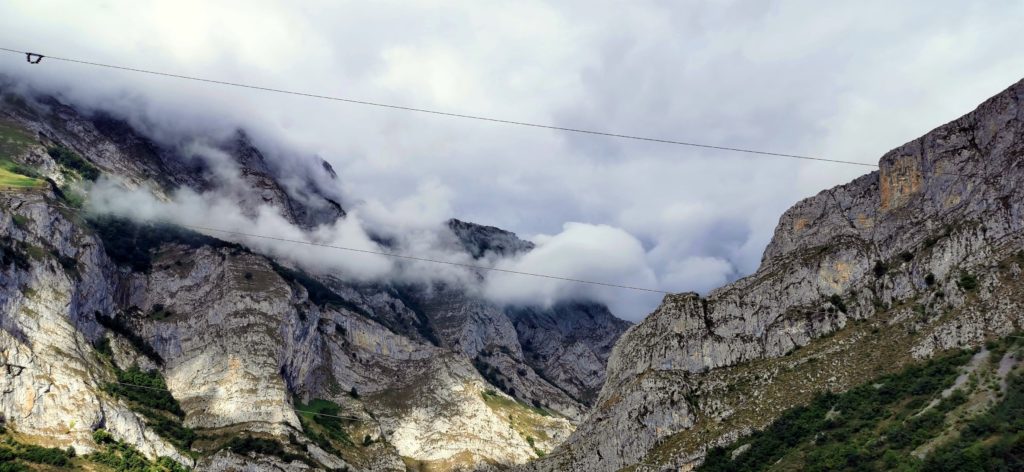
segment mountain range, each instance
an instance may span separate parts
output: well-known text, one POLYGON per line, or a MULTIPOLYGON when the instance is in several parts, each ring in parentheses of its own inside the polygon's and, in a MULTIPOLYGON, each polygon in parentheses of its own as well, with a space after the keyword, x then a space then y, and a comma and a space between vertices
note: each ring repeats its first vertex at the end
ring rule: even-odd
MULTIPOLYGON (((225 135, 166 138, 109 111, 83 109, 53 96, 23 94, 5 86, 0 114, 0 203, 0 411, 4 425, 2 453, 15 464, 129 470, 524 470, 536 471, 709 470, 925 470, 963 460, 1000 461, 1012 471, 1024 437, 1004 425, 1019 424, 1021 344, 1013 341, 1024 325, 1024 80, 984 102, 977 109, 881 156, 878 170, 799 202, 782 215, 757 272, 710 292, 669 294, 655 311, 635 326, 618 318, 599 302, 583 299, 520 305, 496 304, 473 287, 488 274, 468 269, 464 279, 372 279, 328 271, 216 232, 99 211, 92 204, 111 183, 167 202, 184 188, 198 195, 216 191, 252 219, 268 208, 307 233, 350 218, 332 166, 312 156, 292 156, 300 169, 286 168, 241 130, 225 135)), ((480 263, 527 254, 535 245, 501 229, 453 219, 438 229, 434 244, 480 263)), ((368 235, 379 247, 401 250, 400 236, 382 231, 368 235)))

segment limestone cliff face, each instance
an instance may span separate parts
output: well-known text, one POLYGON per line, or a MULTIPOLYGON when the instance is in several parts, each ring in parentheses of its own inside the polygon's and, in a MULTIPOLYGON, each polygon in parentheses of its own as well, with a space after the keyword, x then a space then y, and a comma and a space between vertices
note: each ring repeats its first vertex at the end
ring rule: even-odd
POLYGON ((110 372, 103 368, 92 344, 102 329, 90 312, 111 310, 114 305, 114 289, 109 282, 115 269, 88 234, 49 206, 43 195, 0 195, 4 210, 0 226, 5 237, 2 242, 3 267, 0 271, 0 394, 0 412, 7 423, 16 425, 16 431, 31 440, 51 447, 72 445, 84 453, 93 450, 92 431, 102 426, 150 456, 169 456, 185 464, 192 464, 192 460, 147 428, 146 424, 123 403, 102 393, 99 384, 114 380, 110 372))
MULTIPOLYGON (((251 192, 234 195, 243 208, 272 204, 292 223, 308 228, 346 216, 343 208, 315 182, 336 177, 329 167, 303 185, 286 186, 272 163, 244 132, 178 146, 153 141, 122 120, 100 112, 85 113, 51 98, 5 96, 0 107, 0 159, 29 167, 51 181, 36 188, 0 191, 0 423, 25 441, 88 452, 98 448, 91 433, 101 427, 151 458, 165 456, 200 470, 305 470, 309 468, 368 470, 468 470, 520 464, 536 458, 565 440, 591 400, 578 392, 598 389, 611 343, 627 328, 602 306, 531 308, 531 316, 515 316, 456 287, 414 287, 386 283, 352 283, 323 274, 312 275, 238 246, 175 228, 85 216, 61 189, 79 177, 51 154, 54 147, 66 148, 106 174, 166 196, 180 187, 202 192, 216 187, 222 175, 197 153, 212 153, 229 163, 251 192), (137 367, 157 374, 183 410, 180 424, 197 435, 188 449, 170 439, 137 404, 111 392, 118 373, 137 367), (522 318, 563 316, 591 320, 577 325, 560 320, 558 336, 548 337, 520 328, 522 318), (232 438, 261 438, 282 445, 277 455, 260 452, 232 452, 232 438), (320 425, 308 411, 327 404, 338 425, 320 425)), ((511 255, 533 246, 502 230, 461 222, 451 227, 453 242, 475 257, 511 255)))
POLYGON ((544 459, 529 466, 537 470, 617 470, 623 467, 652 468, 689 467, 700 461, 705 450, 763 426, 784 409, 807 400, 814 391, 843 389, 937 351, 980 343, 988 336, 1004 335, 1022 327, 1024 244, 1024 82, 1020 82, 979 106, 976 110, 884 155, 879 170, 805 200, 784 213, 757 273, 714 291, 704 298, 694 294, 669 295, 655 312, 620 338, 608 363, 607 380, 592 412, 568 442, 544 459))
POLYGON ((605 367, 615 342, 631 324, 612 315, 604 305, 587 302, 564 302, 545 310, 535 307, 511 307, 507 311, 521 342, 525 360, 537 373, 561 388, 571 397, 588 406, 592 405, 605 381, 605 367))

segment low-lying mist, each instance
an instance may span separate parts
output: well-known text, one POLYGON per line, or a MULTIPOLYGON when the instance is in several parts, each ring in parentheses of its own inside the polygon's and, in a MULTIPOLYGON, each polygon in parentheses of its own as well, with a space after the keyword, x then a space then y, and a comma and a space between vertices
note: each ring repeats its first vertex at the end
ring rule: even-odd
POLYGON ((461 287, 469 293, 501 305, 548 306, 566 300, 590 300, 605 303, 619 316, 636 317, 631 308, 657 295, 499 271, 479 270, 448 264, 397 258, 375 253, 396 254, 481 267, 637 286, 655 286, 657 279, 646 263, 642 244, 623 230, 604 225, 567 223, 559 234, 535 237, 533 251, 503 256, 490 251, 477 260, 464 250, 446 224, 446 191, 437 185, 425 184, 413 195, 391 207, 377 201, 360 201, 348 209, 345 217, 307 230, 289 221, 276 206, 265 204, 251 205, 254 199, 240 174, 240 169, 221 151, 193 143, 186 148, 205 159, 221 186, 204 192, 182 187, 166 195, 149 186, 131 186, 115 177, 103 177, 90 188, 87 209, 90 213, 125 217, 138 222, 163 222, 181 225, 217 238, 242 244, 256 252, 286 261, 312 273, 358 282, 392 282, 422 284, 442 283, 461 287), (382 245, 370 235, 383 235, 388 245, 382 245))

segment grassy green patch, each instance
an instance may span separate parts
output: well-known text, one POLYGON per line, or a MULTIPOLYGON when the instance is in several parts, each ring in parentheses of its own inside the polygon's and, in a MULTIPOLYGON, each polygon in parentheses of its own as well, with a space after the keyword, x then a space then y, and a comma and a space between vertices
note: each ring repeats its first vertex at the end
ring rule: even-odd
POLYGON ((14 162, 10 160, 19 156, 35 143, 35 139, 26 131, 9 122, 0 120, 0 188, 36 188, 45 186, 46 182, 40 178, 36 171, 26 166, 14 162))
POLYGON ((35 172, 24 166, 12 162, 8 160, 0 159, 0 188, 38 188, 46 186, 45 180, 39 178, 35 172))
POLYGON ((553 415, 548 410, 538 407, 500 395, 495 391, 489 389, 480 393, 486 404, 504 408, 517 409, 523 409, 528 410, 535 414, 545 417, 550 417, 553 415))

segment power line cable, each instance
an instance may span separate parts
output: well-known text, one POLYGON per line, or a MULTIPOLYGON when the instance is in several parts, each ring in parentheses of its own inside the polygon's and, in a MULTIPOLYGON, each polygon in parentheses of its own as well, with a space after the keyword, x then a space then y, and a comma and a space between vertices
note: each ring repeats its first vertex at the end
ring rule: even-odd
POLYGON ((43 58, 51 60, 172 78, 290 95, 384 108, 511 125, 623 139, 658 143, 757 155, 826 162, 867 167, 878 168, 877 164, 804 155, 784 153, 660 138, 546 124, 443 111, 311 93, 186 75, 97 62, 65 57, 51 56, 8 48, 0 47, 0 51, 24 55, 31 64, 38 64, 43 58))

